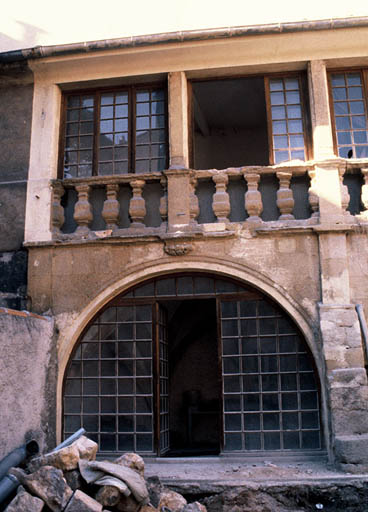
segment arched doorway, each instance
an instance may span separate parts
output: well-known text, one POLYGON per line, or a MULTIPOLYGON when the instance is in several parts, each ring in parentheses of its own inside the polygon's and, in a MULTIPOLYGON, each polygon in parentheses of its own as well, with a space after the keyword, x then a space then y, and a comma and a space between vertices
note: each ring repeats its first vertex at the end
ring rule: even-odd
POLYGON ((83 334, 71 357, 65 374, 64 391, 63 433, 65 437, 82 426, 98 443, 102 452, 136 451, 143 454, 176 455, 230 453, 284 453, 321 450, 322 444, 318 380, 307 344, 294 322, 276 303, 257 290, 235 281, 208 274, 186 273, 158 277, 128 290, 109 303, 97 314, 83 334))

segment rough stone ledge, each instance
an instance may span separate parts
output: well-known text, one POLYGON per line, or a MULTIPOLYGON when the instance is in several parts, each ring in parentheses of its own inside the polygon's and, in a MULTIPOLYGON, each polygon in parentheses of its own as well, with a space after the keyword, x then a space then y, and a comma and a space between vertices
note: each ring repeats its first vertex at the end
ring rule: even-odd
POLYGON ((368 465, 368 434, 359 434, 361 435, 336 436, 335 441, 335 452, 337 461, 342 464, 357 465, 356 471, 360 470, 359 466, 362 466, 361 470, 365 472, 368 465))

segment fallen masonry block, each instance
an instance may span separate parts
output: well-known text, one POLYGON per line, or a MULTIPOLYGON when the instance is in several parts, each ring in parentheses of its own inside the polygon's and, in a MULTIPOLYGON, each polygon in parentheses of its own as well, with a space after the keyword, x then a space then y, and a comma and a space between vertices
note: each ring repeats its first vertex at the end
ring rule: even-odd
POLYGON ((158 509, 160 512, 164 510, 164 508, 168 508, 172 512, 181 512, 187 504, 186 500, 183 496, 176 492, 172 491, 165 491, 161 494, 158 509))
POLYGON ((117 458, 114 462, 115 464, 119 464, 129 468, 139 473, 142 478, 144 478, 144 462, 142 458, 142 457, 135 453, 127 453, 117 458))
POLYGON ((41 512, 44 507, 44 502, 40 499, 31 495, 21 486, 18 490, 18 493, 8 506, 4 512, 41 512))
POLYGON ((110 485, 106 485, 106 486, 101 487, 97 493, 96 494, 95 498, 101 505, 106 506, 114 506, 118 504, 120 500, 120 492, 118 488, 110 485))
POLYGON ((79 459, 88 460, 95 460, 98 447, 98 444, 84 436, 82 436, 71 444, 58 450, 48 453, 34 459, 29 463, 28 468, 31 472, 35 471, 41 467, 46 465, 55 467, 65 471, 70 471, 76 469, 78 466, 79 459))
POLYGON ((131 496, 125 497, 127 496, 121 496, 121 498, 119 502, 116 506, 115 508, 120 512, 140 512, 141 508, 140 504, 131 496))
POLYGON ((73 495, 68 505, 65 510, 65 512, 102 512, 103 506, 98 502, 83 492, 78 489, 73 495))
POLYGON ((21 482, 34 494, 43 500, 50 509, 54 512, 62 512, 65 508, 73 494, 73 492, 63 477, 63 473, 61 470, 51 466, 42 466, 39 470, 29 475, 21 474, 18 470, 15 475, 19 480, 19 475, 21 478, 21 482))
POLYGON ((195 502, 188 504, 184 507, 183 512, 207 512, 207 511, 206 507, 198 502, 195 502))
POLYGON ((70 488, 74 491, 81 488, 82 486, 82 478, 78 470, 74 470, 70 471, 64 471, 64 477, 66 481, 70 488))

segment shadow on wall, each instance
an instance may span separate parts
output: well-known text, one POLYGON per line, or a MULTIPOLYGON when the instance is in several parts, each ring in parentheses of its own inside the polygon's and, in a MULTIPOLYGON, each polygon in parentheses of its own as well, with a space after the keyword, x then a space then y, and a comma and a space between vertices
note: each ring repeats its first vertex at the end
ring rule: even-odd
POLYGON ((22 22, 23 21, 14 20, 14 24, 17 25, 17 31, 21 37, 9 37, 9 35, 0 32, 0 52, 3 52, 32 47, 40 44, 41 37, 48 33, 48 32, 38 27, 22 22))

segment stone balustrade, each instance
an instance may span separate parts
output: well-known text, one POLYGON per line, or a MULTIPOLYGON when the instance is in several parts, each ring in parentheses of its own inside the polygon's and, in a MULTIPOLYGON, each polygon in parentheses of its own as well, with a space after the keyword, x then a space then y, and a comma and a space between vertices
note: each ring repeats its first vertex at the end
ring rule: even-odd
MULTIPOLYGON (((200 232, 204 225, 213 224, 213 231, 226 230, 232 222, 241 222, 250 227, 267 226, 269 222, 276 222, 281 227, 287 225, 312 225, 318 222, 319 212, 319 200, 315 165, 297 165, 231 168, 220 170, 202 170, 172 169, 162 173, 81 178, 52 181, 53 195, 51 224, 54 238, 87 238, 104 232, 104 236, 116 236, 149 235, 178 232, 200 232)), ((339 167, 342 210, 349 214, 359 215, 364 219, 368 219, 368 168, 344 162, 339 167)))

